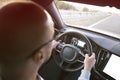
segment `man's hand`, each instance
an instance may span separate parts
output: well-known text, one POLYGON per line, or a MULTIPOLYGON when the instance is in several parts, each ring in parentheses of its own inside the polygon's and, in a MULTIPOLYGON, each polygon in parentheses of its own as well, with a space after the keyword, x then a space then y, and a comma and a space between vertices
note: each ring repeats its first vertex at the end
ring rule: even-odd
POLYGON ((56 48, 56 46, 61 42, 54 40, 52 41, 53 45, 52 43, 52 49, 55 48, 56 48))
POLYGON ((93 53, 89 58, 88 54, 85 55, 84 66, 84 70, 91 71, 92 68, 96 61, 95 58, 95 53, 93 53))

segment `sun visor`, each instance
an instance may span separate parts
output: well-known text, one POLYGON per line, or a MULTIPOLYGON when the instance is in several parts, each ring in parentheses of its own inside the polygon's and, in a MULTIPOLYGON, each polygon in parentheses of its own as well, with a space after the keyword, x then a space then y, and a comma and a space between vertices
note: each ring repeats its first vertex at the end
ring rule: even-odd
POLYGON ((53 0, 31 0, 33 1, 44 7, 48 6, 51 2, 52 3, 53 0))

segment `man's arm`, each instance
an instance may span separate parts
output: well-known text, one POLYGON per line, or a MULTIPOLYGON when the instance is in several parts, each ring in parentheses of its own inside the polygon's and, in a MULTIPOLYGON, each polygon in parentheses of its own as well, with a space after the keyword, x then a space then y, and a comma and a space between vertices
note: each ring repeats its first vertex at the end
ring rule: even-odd
POLYGON ((84 68, 81 73, 81 74, 78 78, 78 80, 89 80, 90 79, 90 75, 91 73, 90 72, 92 68, 95 63, 96 59, 95 61, 95 54, 94 53, 89 57, 87 53, 85 56, 84 64, 84 68))

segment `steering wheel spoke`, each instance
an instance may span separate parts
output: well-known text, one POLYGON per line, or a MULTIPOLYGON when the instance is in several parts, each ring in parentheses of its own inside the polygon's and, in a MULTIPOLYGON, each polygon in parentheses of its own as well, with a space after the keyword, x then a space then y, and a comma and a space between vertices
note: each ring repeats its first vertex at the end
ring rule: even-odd
POLYGON ((85 62, 78 59, 77 62, 85 64, 83 63, 85 62))
POLYGON ((56 49, 56 52, 61 53, 61 51, 56 49))
POLYGON ((72 64, 66 63, 64 63, 63 68, 65 69, 69 69, 71 65, 72 64))
POLYGON ((64 62, 64 60, 62 59, 59 64, 61 68, 63 66, 64 62))

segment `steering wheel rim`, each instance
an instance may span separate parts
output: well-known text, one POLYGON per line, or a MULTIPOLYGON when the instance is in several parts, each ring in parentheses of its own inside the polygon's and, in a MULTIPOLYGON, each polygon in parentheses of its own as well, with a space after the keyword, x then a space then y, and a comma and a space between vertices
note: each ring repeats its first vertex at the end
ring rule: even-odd
POLYGON ((82 39, 85 43, 85 45, 87 49, 87 54, 89 54, 89 57, 92 53, 92 46, 89 40, 85 35, 78 32, 70 31, 69 32, 65 32, 57 36, 56 40, 59 41, 60 41, 60 43, 53 51, 53 58, 55 62, 59 67, 65 71, 67 71, 71 72, 79 70, 83 68, 84 60, 84 55, 86 54, 85 51, 83 51, 79 46, 79 48, 76 46, 72 44, 66 42, 66 39, 64 42, 65 37, 67 38, 69 37, 74 38, 78 38, 76 39, 80 40, 82 39), (57 49, 57 48, 61 47, 61 50, 57 49))

